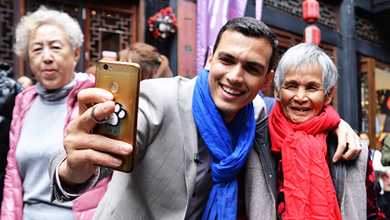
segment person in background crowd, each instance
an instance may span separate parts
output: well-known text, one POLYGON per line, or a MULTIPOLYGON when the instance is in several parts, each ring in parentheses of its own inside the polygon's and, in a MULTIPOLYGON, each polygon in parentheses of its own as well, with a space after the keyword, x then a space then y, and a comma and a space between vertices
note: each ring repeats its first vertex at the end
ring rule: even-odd
POLYGON ((24 89, 26 89, 32 86, 33 84, 33 82, 31 78, 27 76, 21 75, 23 76, 18 77, 17 82, 18 82, 22 85, 24 89))
POLYGON ((7 162, 1 211, 1 220, 37 219, 41 220, 64 219, 90 219, 101 197, 105 193, 106 187, 105 180, 94 190, 72 203, 64 204, 56 202, 50 203, 50 187, 51 181, 47 172, 49 161, 56 151, 63 148, 63 139, 67 125, 78 115, 77 93, 82 89, 94 86, 94 77, 85 73, 74 73, 75 68, 80 56, 80 47, 83 42, 83 34, 77 21, 65 13, 41 6, 38 10, 22 17, 16 28, 16 41, 13 49, 17 55, 29 61, 29 65, 38 83, 20 93, 16 98, 11 125, 9 151, 7 157, 7 162))
MULTIPOLYGON (((380 185, 379 185, 377 194, 378 196, 378 204, 381 209, 388 219, 390 219, 390 168, 389 164, 385 165, 382 164, 383 153, 383 149, 386 147, 385 144, 386 138, 390 139, 388 135, 386 135, 382 141, 382 145, 381 149, 373 151, 375 152, 373 156, 373 163, 374 169, 376 173, 376 178, 380 185)), ((363 135, 364 137, 364 133, 362 133, 363 135)))
POLYGON ((384 166, 390 166, 390 133, 383 138, 382 151, 382 155, 381 162, 383 165, 384 166))
POLYGON ((363 139, 364 143, 365 141, 369 149, 370 153, 370 157, 373 162, 373 160, 375 152, 375 150, 371 148, 370 141, 368 134, 365 132, 357 132, 357 133, 361 139, 362 141, 363 139))
POLYGON ((126 62, 131 62, 140 64, 141 74, 141 80, 155 78, 172 77, 173 75, 169 66, 169 62, 168 58, 158 52, 157 48, 147 44, 139 42, 131 44, 128 48, 123 49, 119 53, 119 61, 126 62))
POLYGON ((266 107, 266 115, 268 116, 273 107, 275 106, 276 100, 274 97, 269 97, 264 95, 262 91, 259 91, 258 95, 259 94, 261 96, 265 103, 266 107))
MULTIPOLYGON (((371 145, 369 137, 367 133, 365 132, 358 132, 354 131, 358 134, 362 141, 363 141, 367 144, 369 151, 370 158, 373 163, 374 171, 377 171, 377 167, 379 169, 381 169, 383 166, 380 164, 381 167, 377 166, 380 165, 376 163, 380 162, 380 158, 378 162, 378 158, 381 157, 381 155, 379 156, 375 155, 378 153, 381 154, 380 151, 374 150, 376 149, 371 148, 371 145), (376 159, 375 161, 375 156, 377 156, 376 159)), ((375 172, 375 179, 377 180, 375 183, 375 190, 377 193, 378 194, 381 190, 381 185, 379 185, 378 178, 379 180, 378 172, 375 172)))
MULTIPOLYGON (((337 139, 330 131, 340 124, 340 118, 337 112, 329 105, 332 99, 333 90, 338 76, 337 69, 332 61, 318 46, 308 43, 301 43, 288 49, 281 59, 276 70, 274 78, 275 86, 274 94, 277 101, 268 118, 264 120, 261 129, 257 131, 257 148, 260 152, 262 162, 252 177, 248 182, 253 184, 251 194, 253 209, 259 216, 272 216, 269 219, 386 219, 377 206, 374 188, 374 171, 369 157, 367 145, 363 142, 362 152, 353 164, 340 160, 335 163, 331 161, 338 145, 337 139), (258 185, 266 179, 270 187, 258 185)), ((259 158, 249 158, 247 162, 250 167, 253 159, 259 161, 259 158)))
POLYGON ((368 134, 364 132, 360 132, 359 135, 361 139, 361 140, 365 141, 368 147, 370 148, 370 140, 368 134))
MULTIPOLYGON (((252 148, 256 127, 256 122, 265 117, 264 101, 257 94, 259 90, 268 87, 272 81, 273 73, 272 69, 277 45, 276 35, 262 22, 254 18, 242 17, 229 20, 220 31, 213 50, 209 55, 204 69, 193 80, 182 77, 152 79, 141 81, 138 111, 137 142, 137 151, 133 151, 133 146, 121 141, 90 133, 96 123, 92 117, 99 121, 110 115, 115 110, 112 93, 96 88, 82 90, 79 94, 79 117, 69 124, 64 142, 64 148, 51 159, 50 171, 53 182, 52 196, 60 202, 70 201, 91 189, 96 182, 111 171, 104 167, 117 167, 123 162, 112 154, 122 155, 137 154, 135 167, 132 173, 114 172, 106 193, 99 205, 93 219, 202 219, 235 219, 243 217, 268 220, 267 216, 253 216, 238 209, 240 191, 244 193, 244 187, 239 182, 246 180, 241 171, 244 167, 248 154, 257 154, 252 148), (103 165, 98 167, 94 164, 103 165)), ((334 159, 356 157, 360 152, 356 136, 351 128, 343 121, 338 130, 340 147, 334 159), (351 148, 344 154, 346 139, 351 143, 351 148)), ((252 204, 246 202, 248 210, 252 204)))
POLYGON ((91 65, 93 66, 89 66, 85 71, 85 72, 93 75, 96 76, 96 65, 91 65))
MULTIPOLYGON (((0 201, 2 200, 3 196, 4 181, 5 173, 5 169, 7 161, 7 153, 9 149, 9 134, 10 126, 12 118, 12 112, 14 107, 15 99, 16 95, 22 91, 23 91, 23 87, 12 78, 8 77, 12 72, 12 68, 10 64, 4 62, 0 62, 0 201)), ((1 202, 0 204, 0 211, 1 209, 1 202)))
MULTIPOLYGON (((169 67, 169 62, 168 58, 158 52, 157 48, 147 44, 139 42, 132 44, 128 47, 120 51, 119 52, 119 62, 131 62, 140 64, 141 76, 141 80, 146 79, 168 77, 172 77, 173 75, 171 70, 169 67)), ((93 65, 87 68, 86 72, 91 74, 96 75, 96 65, 93 65)))

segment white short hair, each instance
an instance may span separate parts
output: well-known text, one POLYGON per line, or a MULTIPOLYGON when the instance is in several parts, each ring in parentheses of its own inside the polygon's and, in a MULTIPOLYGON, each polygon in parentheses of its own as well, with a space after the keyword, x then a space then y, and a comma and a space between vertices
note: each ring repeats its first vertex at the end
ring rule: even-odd
POLYGON ((14 45, 14 52, 19 56, 23 58, 28 58, 28 47, 29 39, 32 34, 36 29, 42 25, 47 24, 54 25, 58 27, 63 30, 67 40, 70 44, 73 51, 74 51, 83 44, 84 40, 84 36, 81 30, 79 23, 74 18, 70 17, 67 13, 51 9, 46 8, 45 6, 41 5, 39 9, 31 14, 31 12, 22 17, 19 23, 16 28, 16 41, 14 45))

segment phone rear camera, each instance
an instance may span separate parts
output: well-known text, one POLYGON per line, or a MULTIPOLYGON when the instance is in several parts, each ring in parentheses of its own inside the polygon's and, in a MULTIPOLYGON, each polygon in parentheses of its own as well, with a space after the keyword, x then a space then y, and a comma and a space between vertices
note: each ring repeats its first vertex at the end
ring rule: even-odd
POLYGON ((104 70, 108 70, 108 65, 106 64, 104 64, 103 67, 104 70))

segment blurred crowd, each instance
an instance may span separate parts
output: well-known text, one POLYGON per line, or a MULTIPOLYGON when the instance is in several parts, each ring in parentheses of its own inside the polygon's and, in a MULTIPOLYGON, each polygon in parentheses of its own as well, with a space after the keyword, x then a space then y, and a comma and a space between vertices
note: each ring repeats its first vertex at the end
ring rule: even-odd
POLYGON ((22 17, 16 27, 14 52, 28 62, 33 76, 22 75, 15 80, 8 76, 15 75, 10 64, 0 63, 0 220, 65 219, 119 218, 142 219, 340 219, 358 219, 365 215, 369 219, 386 219, 390 212, 390 137, 384 138, 382 149, 368 152, 370 144, 367 134, 360 132, 360 138, 330 105, 338 75, 336 66, 321 48, 313 44, 299 43, 286 51, 275 70, 273 70, 278 43, 275 33, 264 23, 254 18, 246 17, 231 19, 222 27, 204 68, 194 79, 173 76, 168 59, 153 46, 140 42, 133 43, 119 51, 114 51, 119 61, 139 64, 143 86, 140 91, 138 111, 137 149, 134 153, 132 145, 91 133, 96 123, 103 123, 115 110, 112 93, 95 88, 96 65, 91 65, 83 72, 75 72, 84 40, 84 35, 77 21, 64 12, 42 6, 22 17), (137 153, 137 168, 131 175, 111 170, 122 162, 114 156, 131 154, 137 153), (261 93, 273 83, 275 98, 265 96, 261 93))

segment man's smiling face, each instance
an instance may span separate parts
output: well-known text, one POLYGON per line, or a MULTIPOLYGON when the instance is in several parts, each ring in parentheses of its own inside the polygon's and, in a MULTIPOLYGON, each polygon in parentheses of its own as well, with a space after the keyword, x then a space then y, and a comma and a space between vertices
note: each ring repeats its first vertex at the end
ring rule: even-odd
POLYGON ((209 81, 210 93, 216 106, 219 110, 226 123, 231 122, 239 110, 251 102, 258 93, 260 89, 266 88, 271 83, 273 75, 273 71, 267 74, 269 64, 272 52, 271 44, 267 40, 263 38, 248 37, 236 31, 226 30, 222 36, 214 54, 210 53, 206 64, 206 68, 209 72, 209 81))

